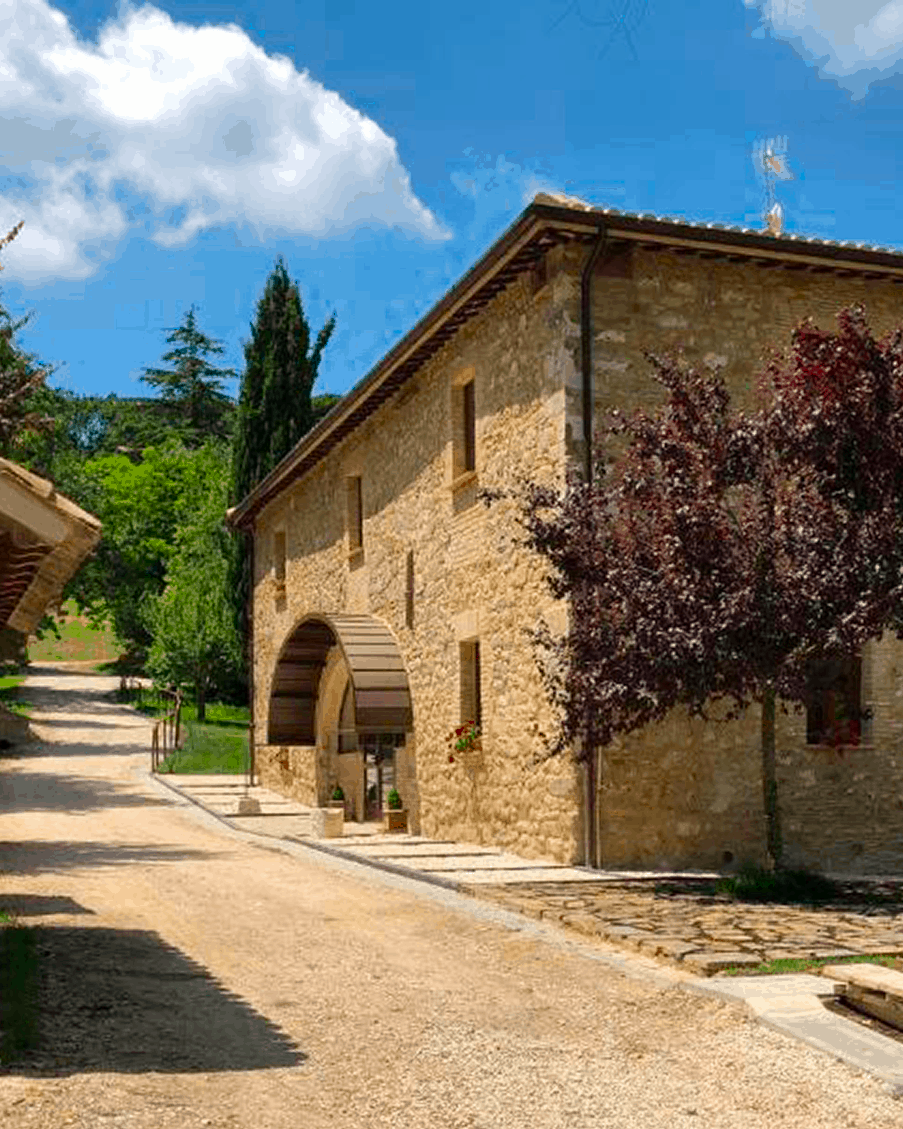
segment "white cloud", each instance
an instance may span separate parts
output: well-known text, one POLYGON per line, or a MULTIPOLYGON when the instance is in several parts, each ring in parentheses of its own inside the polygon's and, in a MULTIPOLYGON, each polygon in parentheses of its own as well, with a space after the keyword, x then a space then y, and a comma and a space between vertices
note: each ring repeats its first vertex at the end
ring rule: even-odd
POLYGON ((776 37, 790 41, 803 58, 816 64, 821 72, 849 89, 857 100, 864 96, 872 83, 903 69, 903 0, 744 0, 745 6, 758 8, 764 24, 770 27, 776 37))
POLYGON ((26 228, 2 256, 8 274, 30 282, 59 277, 86 277, 95 271, 97 260, 112 255, 128 230, 142 230, 163 246, 179 246, 212 225, 248 225, 261 235, 270 232, 327 236, 366 221, 398 227, 430 239, 447 237, 434 217, 415 195, 393 140, 381 128, 283 57, 269 57, 236 25, 191 27, 152 7, 129 8, 102 29, 96 46, 78 41, 64 16, 42 0, 0 0, 0 234, 24 217, 26 228))
POLYGON ((537 161, 520 164, 510 161, 502 154, 493 157, 490 153, 482 156, 467 148, 464 153, 464 158, 450 174, 451 184, 462 196, 473 201, 473 214, 468 237, 483 232, 484 228, 496 226, 501 215, 509 214, 512 218, 530 201, 537 192, 550 189, 551 182, 547 179, 549 170, 537 161))

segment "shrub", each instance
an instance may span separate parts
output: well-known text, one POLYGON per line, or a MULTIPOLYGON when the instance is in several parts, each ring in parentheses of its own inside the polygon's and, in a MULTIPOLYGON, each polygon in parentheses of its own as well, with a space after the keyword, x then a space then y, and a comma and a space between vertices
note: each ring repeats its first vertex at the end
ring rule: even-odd
POLYGON ((777 903, 792 902, 814 903, 831 901, 838 897, 840 891, 837 884, 825 876, 804 870, 772 870, 751 866, 740 870, 737 874, 720 878, 715 891, 740 901, 777 903))
POLYGON ((343 790, 340 785, 337 784, 334 789, 330 798, 334 801, 344 801, 345 797, 343 790))
POLYGON ((393 787, 389 792, 387 798, 387 807, 391 810, 401 810, 403 806, 402 800, 398 791, 393 787))

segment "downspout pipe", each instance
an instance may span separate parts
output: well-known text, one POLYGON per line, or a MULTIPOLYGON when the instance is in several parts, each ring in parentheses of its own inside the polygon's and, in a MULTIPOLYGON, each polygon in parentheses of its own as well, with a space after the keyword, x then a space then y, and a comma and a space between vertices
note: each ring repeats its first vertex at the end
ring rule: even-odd
MULTIPOLYGON (((582 423, 584 454, 584 482, 591 486, 593 479, 593 439, 594 395, 592 371, 592 281, 594 272, 608 242, 608 228, 601 224, 581 275, 581 373, 582 423)), ((584 742, 584 812, 584 866, 591 867, 598 865, 597 824, 597 749, 589 747, 588 739, 584 742)), ((587 717, 586 734, 588 738, 589 728, 587 717)))
POLYGON ((247 618, 248 626, 248 666, 249 688, 249 727, 248 731, 249 743, 249 788, 254 786, 256 767, 255 692, 254 665, 254 639, 255 625, 254 608, 255 586, 255 555, 256 533, 253 523, 247 535, 249 550, 249 605, 247 618))
POLYGON ((591 484, 593 480, 593 417, 594 413, 592 369, 592 279, 595 268, 605 249, 608 239, 608 230, 604 225, 599 227, 595 241, 583 269, 581 277, 581 366, 582 388, 582 415, 584 450, 584 479, 587 484, 591 484))

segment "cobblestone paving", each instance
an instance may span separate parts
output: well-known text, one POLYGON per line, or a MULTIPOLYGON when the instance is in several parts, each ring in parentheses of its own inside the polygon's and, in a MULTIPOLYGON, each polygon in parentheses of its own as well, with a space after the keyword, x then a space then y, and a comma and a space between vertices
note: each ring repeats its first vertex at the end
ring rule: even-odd
POLYGON ((843 902, 824 907, 780 906, 733 902, 713 894, 710 885, 685 881, 674 885, 646 879, 636 881, 571 884, 537 883, 515 887, 475 885, 467 889, 472 896, 488 900, 531 917, 556 922, 585 934, 625 946, 707 976, 731 967, 751 968, 777 958, 840 958, 858 954, 903 955, 903 882, 858 882, 845 885, 843 902))

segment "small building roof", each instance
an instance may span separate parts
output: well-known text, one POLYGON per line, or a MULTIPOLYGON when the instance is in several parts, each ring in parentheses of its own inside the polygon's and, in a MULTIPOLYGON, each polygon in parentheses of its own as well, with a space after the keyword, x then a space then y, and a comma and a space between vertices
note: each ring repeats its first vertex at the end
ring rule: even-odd
POLYGON ((531 268, 553 246, 567 242, 586 242, 606 233, 609 238, 706 258, 717 258, 800 271, 827 272, 887 279, 903 285, 903 252, 867 243, 840 242, 713 223, 704 224, 643 213, 638 214, 597 207, 572 197, 541 193, 446 295, 342 399, 242 501, 227 512, 227 520, 237 528, 250 527, 258 511, 289 484, 303 475, 404 383, 464 324, 518 275, 531 268))
POLYGON ((26 635, 34 630, 48 607, 60 598, 64 586, 95 547, 101 536, 100 521, 57 492, 53 484, 8 460, 0 457, 0 628, 7 627, 26 635))

